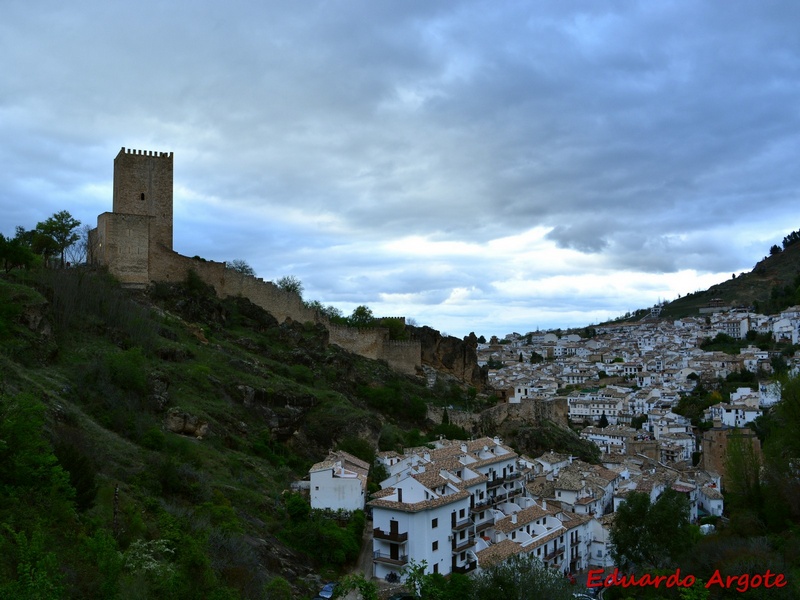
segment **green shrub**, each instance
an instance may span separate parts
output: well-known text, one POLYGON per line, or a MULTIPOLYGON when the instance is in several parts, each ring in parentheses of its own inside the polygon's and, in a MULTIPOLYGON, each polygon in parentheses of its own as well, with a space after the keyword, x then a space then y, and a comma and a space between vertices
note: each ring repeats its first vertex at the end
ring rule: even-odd
POLYGON ((137 347, 117 354, 108 354, 106 357, 106 362, 110 375, 111 381, 121 389, 142 395, 146 394, 148 389, 146 367, 146 361, 141 349, 137 347))
POLYGON ((140 441, 142 446, 149 449, 159 451, 163 450, 166 445, 166 437, 163 431, 159 428, 154 426, 147 430, 142 436, 140 441))

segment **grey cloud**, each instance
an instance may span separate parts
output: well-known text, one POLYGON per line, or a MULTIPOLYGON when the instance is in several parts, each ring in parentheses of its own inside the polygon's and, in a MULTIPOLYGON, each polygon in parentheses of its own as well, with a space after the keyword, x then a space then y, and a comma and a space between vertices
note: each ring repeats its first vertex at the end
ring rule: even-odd
MULTIPOLYGON (((176 239, 187 252, 219 259, 245 257, 269 278, 294 269, 322 299, 416 293, 427 306, 436 306, 457 286, 477 290, 473 305, 497 314, 508 298, 494 295, 486 282, 512 276, 498 258, 437 257, 451 266, 445 274, 375 250, 376 242, 413 235, 481 244, 538 227, 550 229, 546 241, 583 253, 594 269, 670 273, 685 269, 721 273, 748 267, 764 253, 747 240, 732 248, 730 238, 749 228, 785 234, 793 228, 800 182, 796 169, 800 132, 800 5, 794 2, 729 2, 724 11, 713 3, 539 2, 310 2, 300 5, 266 2, 119 5, 83 0, 68 6, 45 0, 36 9, 11 1, 0 24, 0 155, 6 175, 0 183, 3 231, 34 223, 66 205, 87 222, 111 205, 96 192, 110 183, 111 162, 120 146, 174 151, 177 208, 187 221, 176 224, 176 239), (279 217, 285 208, 294 211, 292 219, 279 217)), ((530 264, 520 278, 536 280, 553 266, 530 264)), ((595 310, 593 298, 576 301, 595 310)))

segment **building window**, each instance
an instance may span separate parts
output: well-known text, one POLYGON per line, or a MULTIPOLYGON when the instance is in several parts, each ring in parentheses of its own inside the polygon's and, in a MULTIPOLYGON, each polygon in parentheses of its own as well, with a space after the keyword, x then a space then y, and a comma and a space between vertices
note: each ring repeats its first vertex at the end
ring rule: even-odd
POLYGON ((434 574, 438 573, 438 563, 433 565, 433 572, 434 574))
POLYGON ((431 527, 433 528, 437 528, 438 526, 438 518, 434 518, 431 522, 431 527))
POLYGON ((319 491, 319 486, 315 486, 315 491, 319 491))
POLYGON ((438 541, 434 541, 432 544, 432 551, 437 551, 438 549, 438 541))

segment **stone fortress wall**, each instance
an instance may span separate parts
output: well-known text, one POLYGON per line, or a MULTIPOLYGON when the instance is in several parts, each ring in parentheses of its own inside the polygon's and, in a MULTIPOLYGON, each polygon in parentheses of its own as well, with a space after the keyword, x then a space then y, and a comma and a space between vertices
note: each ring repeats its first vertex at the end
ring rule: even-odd
POLYGON ((280 322, 290 319, 294 321, 322 323, 330 332, 330 342, 367 358, 384 360, 397 371, 414 375, 421 366, 421 345, 419 341, 392 341, 386 328, 361 329, 332 325, 325 316, 305 305, 298 294, 283 290, 271 282, 227 269, 225 263, 184 256, 172 250, 173 228, 173 154, 128 149, 122 148, 114 162, 114 187, 113 212, 99 214, 97 228, 90 233, 93 263, 105 266, 124 286, 144 288, 154 282, 178 282, 186 280, 190 271, 194 271, 204 282, 212 286, 220 297, 241 295, 269 312, 280 322))

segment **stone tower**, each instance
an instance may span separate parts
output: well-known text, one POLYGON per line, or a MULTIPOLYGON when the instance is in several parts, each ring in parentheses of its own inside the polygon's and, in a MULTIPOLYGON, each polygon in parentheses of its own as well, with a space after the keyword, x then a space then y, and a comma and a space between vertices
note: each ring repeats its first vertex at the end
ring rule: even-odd
POLYGON ((99 214, 97 228, 90 233, 91 262, 105 266, 124 285, 132 287, 145 287, 153 278, 153 269, 164 262, 161 258, 167 254, 172 254, 173 242, 173 153, 168 153, 126 149, 123 147, 114 160, 113 211, 99 214))
POLYGON ((173 153, 132 150, 123 147, 114 160, 113 213, 153 217, 150 227, 150 243, 160 245, 170 251, 173 247, 173 153))

